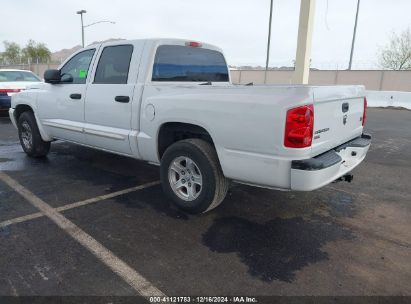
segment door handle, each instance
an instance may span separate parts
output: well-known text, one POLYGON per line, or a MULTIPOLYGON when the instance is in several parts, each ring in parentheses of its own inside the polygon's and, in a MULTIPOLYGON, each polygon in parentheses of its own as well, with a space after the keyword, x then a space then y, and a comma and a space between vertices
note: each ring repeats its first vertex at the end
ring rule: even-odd
POLYGON ((349 103, 343 103, 342 106, 342 112, 345 113, 349 111, 349 103))
POLYGON ((82 95, 78 93, 72 93, 74 94, 70 94, 70 98, 73 99, 81 99, 82 95))
POLYGON ((130 97, 128 96, 116 96, 115 99, 116 102, 127 103, 130 101, 130 97))

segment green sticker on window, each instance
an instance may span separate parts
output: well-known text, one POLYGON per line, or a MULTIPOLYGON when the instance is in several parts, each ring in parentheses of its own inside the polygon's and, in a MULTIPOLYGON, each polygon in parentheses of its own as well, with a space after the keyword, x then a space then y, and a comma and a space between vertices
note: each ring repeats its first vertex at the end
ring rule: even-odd
POLYGON ((87 74, 87 71, 82 69, 80 69, 79 72, 79 78, 86 78, 87 74))

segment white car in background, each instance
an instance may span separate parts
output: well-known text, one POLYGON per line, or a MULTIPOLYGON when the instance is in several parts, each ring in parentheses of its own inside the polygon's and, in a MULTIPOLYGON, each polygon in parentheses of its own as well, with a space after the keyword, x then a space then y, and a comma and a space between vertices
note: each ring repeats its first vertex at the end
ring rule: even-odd
POLYGON ((25 70, 9 69, 0 69, 0 112, 9 110, 11 102, 11 96, 21 91, 26 89, 29 85, 36 84, 43 81, 40 78, 30 71, 25 70))

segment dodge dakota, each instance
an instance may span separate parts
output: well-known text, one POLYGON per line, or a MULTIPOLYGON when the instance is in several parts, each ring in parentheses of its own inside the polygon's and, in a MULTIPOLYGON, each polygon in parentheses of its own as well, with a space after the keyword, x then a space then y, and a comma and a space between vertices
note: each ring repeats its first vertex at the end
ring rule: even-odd
POLYGON ((171 39, 124 40, 91 45, 72 55, 56 70, 47 70, 44 75, 45 82, 30 86, 26 91, 13 95, 9 115, 18 132, 23 151, 32 157, 45 157, 49 151, 51 142, 59 139, 145 161, 160 166, 160 175, 163 189, 179 208, 191 213, 203 213, 219 205, 224 200, 230 181, 279 190, 312 191, 340 179, 351 180, 351 171, 363 161, 371 144, 371 136, 363 133, 367 105, 363 86, 255 85, 235 85, 231 83, 229 69, 221 49, 209 44, 195 41, 171 39))

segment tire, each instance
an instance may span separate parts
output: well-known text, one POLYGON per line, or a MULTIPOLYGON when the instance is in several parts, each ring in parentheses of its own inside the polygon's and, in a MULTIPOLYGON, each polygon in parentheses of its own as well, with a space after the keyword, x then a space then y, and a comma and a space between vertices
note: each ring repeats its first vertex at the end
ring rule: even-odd
POLYGON ((18 120, 18 132, 21 145, 24 151, 28 156, 37 158, 41 157, 45 157, 48 153, 50 149, 50 142, 46 142, 42 140, 33 112, 27 111, 21 114, 18 120))
POLYGON ((227 193, 229 182, 224 176, 219 163, 217 154, 214 148, 208 142, 198 139, 185 139, 177 142, 171 145, 165 152, 161 160, 160 174, 162 186, 166 195, 174 201, 175 205, 184 211, 193 214, 198 214, 206 212, 218 206, 224 199, 227 193))

